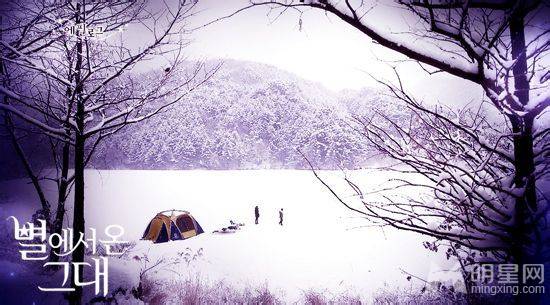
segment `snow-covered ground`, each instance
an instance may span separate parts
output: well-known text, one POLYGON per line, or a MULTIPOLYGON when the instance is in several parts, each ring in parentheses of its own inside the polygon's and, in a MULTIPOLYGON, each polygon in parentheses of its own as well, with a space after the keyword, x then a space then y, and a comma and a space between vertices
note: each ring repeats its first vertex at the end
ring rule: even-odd
MULTIPOLYGON (((107 225, 116 224, 125 227, 125 240, 138 241, 149 221, 159 210, 182 209, 190 211, 204 228, 206 233, 187 240, 156 244, 139 240, 130 256, 147 253, 151 260, 160 257, 174 257, 179 252, 202 250, 203 255, 189 265, 181 263, 156 275, 168 279, 188 276, 192 272, 198 272, 202 278, 214 281, 222 279, 234 285, 268 285, 270 289, 282 291, 288 300, 295 300, 306 290, 352 291, 366 297, 382 288, 412 285, 400 269, 428 280, 445 279, 458 276, 453 272, 445 272, 454 265, 439 254, 427 251, 422 245, 423 237, 389 228, 383 229, 365 226, 369 223, 344 207, 318 182, 310 171, 282 170, 218 171, 105 171, 89 170, 86 174, 86 226, 96 228, 100 233, 107 225), (229 224, 229 219, 246 223, 243 229, 233 234, 216 234, 211 231, 229 224), (260 208, 260 225, 254 225, 254 205, 260 208), (284 226, 277 225, 279 208, 284 208, 284 226)), ((24 220, 37 205, 28 204, 36 201, 31 186, 15 180, 0 183, 1 204, 0 216, 15 215, 24 220)), ((371 189, 388 179, 390 174, 386 172, 365 170, 348 173, 365 191, 371 189)), ((112 274, 120 272, 137 281, 140 264, 135 261, 113 260, 112 274)), ((321 172, 337 190, 344 190, 341 172, 321 172)), ((111 287, 116 287, 120 280, 111 280, 111 287)))

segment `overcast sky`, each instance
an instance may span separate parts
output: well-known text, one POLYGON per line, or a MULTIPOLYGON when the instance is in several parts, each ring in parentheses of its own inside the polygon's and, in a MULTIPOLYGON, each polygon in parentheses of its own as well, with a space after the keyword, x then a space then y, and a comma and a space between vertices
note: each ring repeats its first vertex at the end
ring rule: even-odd
MULTIPOLYGON (((266 63, 294 73, 304 78, 318 82, 335 91, 348 88, 353 89, 374 85, 376 83, 368 76, 369 72, 377 77, 392 78, 394 74, 388 64, 398 65, 407 86, 418 96, 429 102, 437 101, 463 105, 473 100, 479 101, 483 95, 479 87, 468 82, 443 74, 429 76, 415 63, 394 63, 406 59, 400 55, 373 43, 363 34, 333 16, 328 16, 318 10, 311 10, 302 15, 303 23, 300 31, 298 13, 288 12, 275 19, 277 12, 270 12, 267 6, 250 9, 196 31, 192 35, 193 42, 188 51, 191 58, 228 58, 266 63)), ((193 22, 197 25, 225 16, 246 5, 247 0, 200 0, 197 8, 200 12, 193 22)), ((376 11, 371 12, 369 19, 382 28, 404 21, 404 13, 388 4, 379 4, 376 11)))

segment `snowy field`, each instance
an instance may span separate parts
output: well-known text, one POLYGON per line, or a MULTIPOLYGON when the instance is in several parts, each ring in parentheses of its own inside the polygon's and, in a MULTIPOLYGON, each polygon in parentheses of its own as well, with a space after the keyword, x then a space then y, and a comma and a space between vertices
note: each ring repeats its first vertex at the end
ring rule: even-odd
MULTIPOLYGON (((178 264, 160 272, 156 276, 166 279, 176 279, 199 274, 201 278, 212 281, 224 280, 238 286, 268 285, 271 290, 280 291, 286 300, 295 300, 305 291, 312 289, 332 292, 351 291, 367 298, 378 290, 412 285, 400 269, 427 280, 457 278, 457 273, 446 271, 454 266, 440 254, 427 251, 422 245, 423 237, 389 228, 383 230, 367 226, 367 222, 345 208, 315 178, 311 172, 292 170, 225 171, 107 171, 87 170, 86 227, 95 227, 100 233, 107 225, 116 224, 125 227, 125 240, 138 241, 130 256, 148 253, 149 259, 175 257, 180 252, 195 252, 202 248, 203 255, 189 264, 178 264), (187 240, 156 244, 139 240, 150 219, 160 210, 181 209, 190 211, 204 228, 206 233, 187 240), (216 234, 211 232, 229 224, 230 219, 247 224, 235 234, 216 234), (254 205, 260 208, 260 225, 254 225, 254 205), (284 207, 284 225, 279 227, 277 211, 284 207)), ((0 216, 15 215, 22 219, 28 218, 31 210, 26 203, 35 201, 31 186, 16 180, 0 182, 0 216)), ((113 260, 111 266, 111 288, 127 280, 131 283, 137 281, 140 264, 132 260, 113 260)), ((366 191, 377 187, 390 176, 387 172, 365 170, 348 173, 366 191)), ((329 182, 345 194, 341 172, 322 172, 329 182)), ((6 264, 0 277, 5 280, 14 264, 6 264)))

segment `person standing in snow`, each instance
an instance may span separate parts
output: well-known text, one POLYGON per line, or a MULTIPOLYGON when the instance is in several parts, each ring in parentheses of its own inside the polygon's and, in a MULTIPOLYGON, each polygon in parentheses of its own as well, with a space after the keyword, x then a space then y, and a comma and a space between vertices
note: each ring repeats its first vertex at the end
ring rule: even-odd
POLYGON ((259 207, 257 206, 256 205, 254 210, 255 214, 255 224, 258 224, 259 216, 260 216, 259 213, 259 207))
POLYGON ((281 208, 279 212, 279 225, 281 225, 282 227, 283 223, 283 208, 281 208))

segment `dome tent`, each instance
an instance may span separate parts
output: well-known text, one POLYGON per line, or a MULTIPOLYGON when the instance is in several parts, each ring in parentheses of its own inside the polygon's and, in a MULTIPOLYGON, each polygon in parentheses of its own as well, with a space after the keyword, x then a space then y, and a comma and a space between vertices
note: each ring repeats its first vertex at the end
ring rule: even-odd
POLYGON ((143 235, 142 239, 146 240, 150 240, 156 243, 162 243, 171 240, 177 240, 186 239, 205 232, 200 225, 189 212, 178 210, 169 210, 160 212, 150 221, 143 235), (171 212, 170 216, 165 215, 166 212, 171 212), (182 212, 177 215, 175 212, 182 212))

